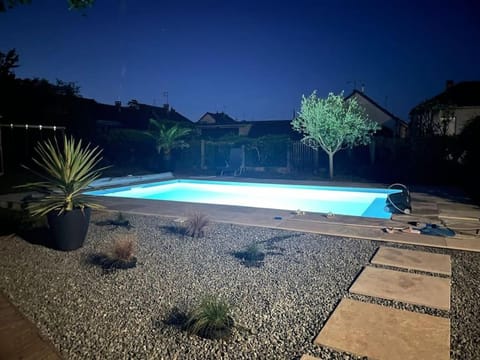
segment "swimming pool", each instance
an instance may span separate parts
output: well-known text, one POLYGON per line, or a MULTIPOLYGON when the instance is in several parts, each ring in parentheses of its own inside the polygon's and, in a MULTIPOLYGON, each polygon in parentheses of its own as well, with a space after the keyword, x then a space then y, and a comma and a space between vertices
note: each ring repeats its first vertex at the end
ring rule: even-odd
POLYGON ((387 210, 387 195, 401 191, 393 189, 359 188, 347 187, 332 187, 301 185, 267 184, 263 183, 234 182, 177 179, 139 185, 105 189, 86 192, 86 195, 171 201, 266 208, 319 213, 331 213, 339 215, 346 215, 390 219, 392 214, 387 210))

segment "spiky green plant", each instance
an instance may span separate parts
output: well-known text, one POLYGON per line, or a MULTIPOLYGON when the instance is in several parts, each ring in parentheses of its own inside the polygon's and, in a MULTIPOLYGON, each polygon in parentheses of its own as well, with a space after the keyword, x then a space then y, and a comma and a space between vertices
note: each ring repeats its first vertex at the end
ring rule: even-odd
POLYGON ((81 140, 76 141, 73 137, 64 136, 62 148, 55 137, 54 143, 50 140, 37 144, 35 151, 38 156, 32 160, 45 174, 40 173, 25 166, 24 167, 41 177, 44 181, 30 183, 20 186, 43 194, 44 196, 28 203, 27 208, 33 216, 43 216, 54 210, 60 213, 86 207, 95 208, 101 208, 101 206, 95 203, 87 196, 83 195, 83 191, 96 179, 106 167, 94 169, 102 159, 101 154, 102 150, 97 147, 92 148, 89 144, 84 147, 81 140))
POLYGON ((256 257, 261 251, 259 244, 252 242, 245 248, 245 253, 249 254, 252 257, 256 257))
POLYGON ((263 265, 264 257, 265 259, 265 254, 259 244, 253 242, 247 246, 244 251, 233 252, 233 255, 239 259, 241 259, 243 264, 250 267, 259 267, 263 265))
POLYGON ((223 338, 230 335, 235 322, 230 315, 231 309, 230 305, 223 300, 213 296, 206 296, 201 303, 190 315, 187 322, 186 327, 189 332, 205 338, 214 339, 223 338))

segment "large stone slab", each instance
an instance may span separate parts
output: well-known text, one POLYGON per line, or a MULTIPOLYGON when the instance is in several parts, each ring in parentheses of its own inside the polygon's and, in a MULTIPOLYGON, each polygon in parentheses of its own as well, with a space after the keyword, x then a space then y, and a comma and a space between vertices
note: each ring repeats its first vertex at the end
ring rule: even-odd
POLYGON ((301 360, 319 360, 321 359, 308 355, 304 354, 300 359, 301 360))
POLYGON ((349 290, 350 292, 364 295, 399 301, 441 309, 446 310, 450 310, 450 279, 397 271, 366 266, 349 290))
POLYGON ((450 356, 450 319, 395 309, 348 299, 343 299, 337 307, 313 343, 320 345, 374 359, 383 360, 448 360, 450 356))
POLYGON ((385 247, 381 246, 370 263, 393 266, 402 268, 419 270, 442 274, 451 275, 451 260, 449 255, 445 255, 426 252, 401 249, 390 247, 385 247))

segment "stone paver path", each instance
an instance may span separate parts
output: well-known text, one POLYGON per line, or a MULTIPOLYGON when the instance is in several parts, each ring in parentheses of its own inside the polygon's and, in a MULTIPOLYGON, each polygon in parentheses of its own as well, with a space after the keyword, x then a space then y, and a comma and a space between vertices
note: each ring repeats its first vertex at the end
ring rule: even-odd
MULTIPOLYGON (((450 356, 450 319, 409 311, 371 303, 344 298, 337 307, 313 343, 341 351, 380 360, 410 360, 424 359, 447 360, 450 356)), ((398 268, 398 271, 378 267, 366 266, 350 288, 349 292, 370 296, 410 303, 450 311, 451 278, 411 273, 401 269, 411 269, 447 275, 451 275, 451 256, 385 247, 380 247, 371 262, 373 264, 386 265, 398 268)))
POLYGON ((412 273, 401 271, 390 270, 366 266, 360 275, 351 287, 349 291, 353 293, 416 304, 444 310, 450 310, 450 279, 412 273))
POLYGON ((359 356, 367 356, 372 359, 399 360, 448 360, 450 356, 450 320, 429 315, 406 311, 344 298, 337 307, 332 315, 313 343, 332 348, 341 351, 346 351, 359 356))
POLYGON ((394 266, 400 268, 411 269, 436 273, 451 275, 451 262, 449 256, 445 255, 419 251, 407 250, 381 246, 370 263, 375 264, 394 266))

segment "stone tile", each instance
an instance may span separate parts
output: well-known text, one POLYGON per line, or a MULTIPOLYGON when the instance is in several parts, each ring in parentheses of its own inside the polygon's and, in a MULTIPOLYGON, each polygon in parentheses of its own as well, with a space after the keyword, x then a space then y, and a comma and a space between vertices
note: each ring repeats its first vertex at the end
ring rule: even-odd
POLYGON ((301 360, 319 360, 321 359, 308 355, 304 354, 300 359, 301 360))
POLYGON ((479 252, 480 250, 480 237, 476 236, 477 237, 467 238, 447 238, 446 241, 448 248, 462 250, 474 251, 479 252))
POLYGON ((446 310, 450 310, 450 279, 391 270, 383 269, 367 266, 349 289, 350 292, 369 296, 377 297, 436 308, 446 310))
POLYGON ((415 251, 381 246, 371 261, 372 264, 379 264, 393 266, 401 268, 412 269, 442 274, 451 275, 451 260, 449 255, 445 255, 419 251, 415 251))
POLYGON ((343 299, 337 307, 313 343, 332 348, 338 351, 344 351, 378 360, 448 360, 450 356, 450 319, 395 309, 348 299, 343 299))

